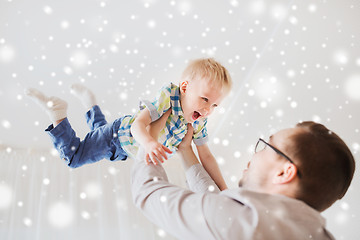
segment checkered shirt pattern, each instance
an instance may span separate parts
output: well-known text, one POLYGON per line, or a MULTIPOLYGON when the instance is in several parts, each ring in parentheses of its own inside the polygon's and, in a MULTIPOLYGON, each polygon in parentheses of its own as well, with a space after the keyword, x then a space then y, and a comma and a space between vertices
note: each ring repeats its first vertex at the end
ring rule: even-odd
MULTIPOLYGON (((178 86, 172 83, 170 83, 162 87, 153 101, 141 100, 140 103, 140 110, 137 114, 125 116, 119 128, 118 135, 122 148, 127 152, 128 156, 134 158, 138 152, 139 145, 133 137, 130 131, 131 126, 139 112, 145 108, 150 112, 151 121, 155 121, 158 119, 170 108, 172 109, 169 117, 164 128, 159 135, 159 142, 170 149, 174 153, 176 152, 177 148, 186 134, 187 132, 187 122, 184 117, 180 103, 180 90, 178 86)), ((193 140, 196 145, 202 145, 208 141, 208 136, 206 127, 207 119, 201 119, 196 121, 192 124, 194 129, 193 140)))

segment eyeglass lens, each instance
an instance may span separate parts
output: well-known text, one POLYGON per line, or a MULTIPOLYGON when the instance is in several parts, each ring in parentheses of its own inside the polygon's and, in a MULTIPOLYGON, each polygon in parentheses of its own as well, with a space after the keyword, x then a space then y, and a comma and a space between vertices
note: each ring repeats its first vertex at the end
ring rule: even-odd
POLYGON ((265 150, 266 145, 263 141, 259 140, 258 141, 255 147, 255 153, 256 153, 263 150, 264 148, 265 150))

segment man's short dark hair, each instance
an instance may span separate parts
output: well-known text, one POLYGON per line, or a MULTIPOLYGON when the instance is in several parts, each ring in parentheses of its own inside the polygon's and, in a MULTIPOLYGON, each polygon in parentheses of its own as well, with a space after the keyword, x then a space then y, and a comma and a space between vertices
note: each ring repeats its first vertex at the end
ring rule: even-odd
POLYGON ((300 181, 300 187, 296 197, 305 202, 318 211, 322 211, 328 208, 337 200, 342 198, 345 194, 352 180, 355 168, 355 161, 351 152, 345 143, 338 135, 331 131, 321 124, 309 121, 297 124, 295 128, 301 128, 301 131, 291 137, 292 140, 289 146, 291 155, 302 174, 300 181))

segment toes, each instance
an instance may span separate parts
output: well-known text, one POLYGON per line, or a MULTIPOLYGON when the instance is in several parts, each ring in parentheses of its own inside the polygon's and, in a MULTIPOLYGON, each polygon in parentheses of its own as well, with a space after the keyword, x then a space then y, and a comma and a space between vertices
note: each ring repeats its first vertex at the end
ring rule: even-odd
POLYGON ((32 88, 27 88, 29 89, 25 89, 25 94, 28 96, 35 98, 40 101, 43 102, 44 102, 48 101, 48 97, 45 95, 40 91, 36 89, 32 88))

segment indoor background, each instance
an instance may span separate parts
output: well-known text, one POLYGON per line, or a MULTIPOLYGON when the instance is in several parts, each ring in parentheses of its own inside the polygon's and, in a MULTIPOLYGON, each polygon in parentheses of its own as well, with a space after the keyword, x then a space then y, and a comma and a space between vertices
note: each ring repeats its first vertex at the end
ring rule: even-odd
MULTIPOLYGON (((254 0, 174 0, 170 1, 152 0, 121 1, 109 0, 61 0, 0 0, 0 239, 175 239, 165 231, 149 222, 133 205, 129 186, 132 161, 120 162, 102 161, 98 163, 71 170, 59 158, 44 130, 51 123, 41 108, 23 94, 26 87, 37 88, 47 94, 65 99, 69 105, 68 112, 69 120, 81 138, 88 132, 84 117, 85 111, 80 102, 70 93, 69 87, 75 83, 83 83, 93 90, 109 121, 137 111, 140 98, 152 100, 162 85, 170 82, 178 83, 183 69, 191 59, 213 57, 227 67, 234 81, 233 90, 209 119, 208 130, 210 137, 209 145, 230 188, 236 187, 244 169, 253 152, 254 146, 259 137, 267 138, 278 130, 293 126, 300 121, 310 120, 322 123, 345 140, 359 165, 360 135, 360 2, 355 0, 311 0, 276 1, 254 0)), ((360 239, 360 204, 359 175, 357 171, 346 196, 323 213, 329 229, 337 239, 360 239)), ((185 187, 184 176, 179 160, 176 156, 164 164, 172 182, 185 187)))

